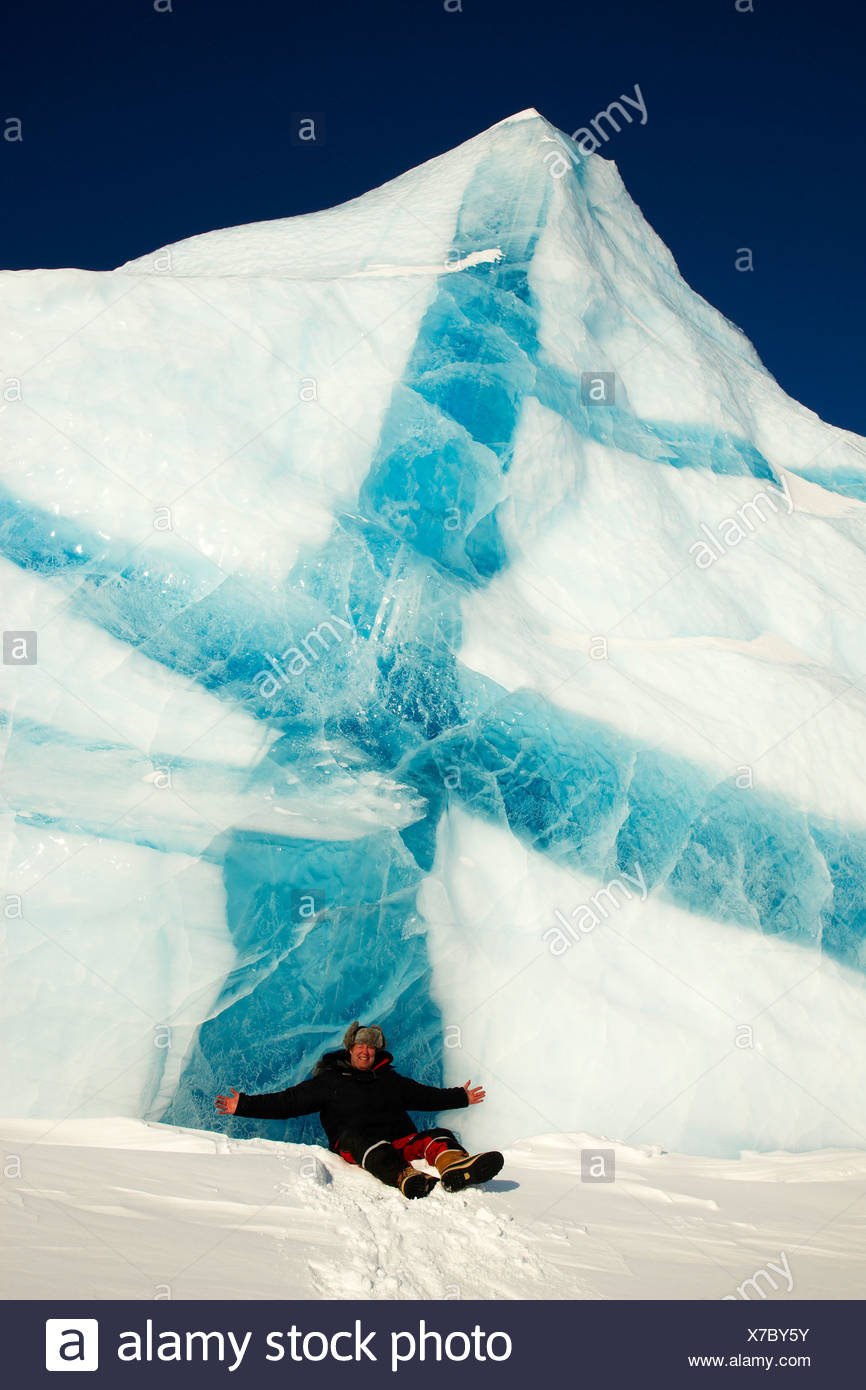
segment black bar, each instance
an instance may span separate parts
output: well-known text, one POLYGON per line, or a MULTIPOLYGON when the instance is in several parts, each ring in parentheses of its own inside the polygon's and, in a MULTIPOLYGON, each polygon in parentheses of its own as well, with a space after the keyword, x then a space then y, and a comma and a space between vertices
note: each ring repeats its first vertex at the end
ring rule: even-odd
POLYGON ((49 1341, 54 1354, 74 1361, 89 1345, 72 1331, 80 1319, 97 1320, 98 1365, 82 1383, 132 1388, 157 1383, 198 1390, 217 1385, 260 1387, 345 1385, 350 1390, 387 1386, 446 1390, 461 1386, 541 1388, 594 1384, 638 1390, 650 1383, 665 1387, 713 1385, 733 1379, 744 1387, 765 1376, 787 1385, 843 1383, 858 1364, 863 1306, 860 1301, 578 1302, 449 1302, 116 1301, 27 1301, 0 1303, 4 1380, 10 1387, 57 1386, 57 1370, 47 1370, 47 1320, 60 1320, 49 1341), (689 1357, 722 1357, 724 1364, 690 1363, 689 1357), (186 1333, 222 1333, 207 1342, 195 1337, 187 1345, 186 1333))

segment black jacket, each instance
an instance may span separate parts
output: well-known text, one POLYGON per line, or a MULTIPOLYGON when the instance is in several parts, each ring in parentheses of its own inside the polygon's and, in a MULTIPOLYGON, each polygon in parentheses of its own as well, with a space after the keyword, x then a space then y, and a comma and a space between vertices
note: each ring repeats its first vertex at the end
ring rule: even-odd
POLYGON ((332 1150, 337 1149, 342 1135, 350 1131, 374 1132, 384 1139, 396 1139, 413 1133, 418 1129, 406 1110, 437 1111, 468 1106, 468 1095, 462 1086, 443 1088, 423 1084, 399 1074, 391 1067, 392 1055, 386 1051, 377 1051, 374 1066, 366 1072, 351 1066, 349 1055, 344 1049, 325 1054, 316 1064, 312 1078, 279 1092, 252 1096, 240 1092, 235 1113, 238 1117, 267 1118, 291 1118, 318 1112, 332 1150))

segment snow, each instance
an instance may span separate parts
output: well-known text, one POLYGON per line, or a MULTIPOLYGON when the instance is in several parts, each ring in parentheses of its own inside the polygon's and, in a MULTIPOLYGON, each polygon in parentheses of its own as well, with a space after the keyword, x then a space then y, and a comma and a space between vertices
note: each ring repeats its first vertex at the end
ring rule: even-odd
MULTIPOLYGON (((689 288, 608 161, 582 152, 532 109, 337 209, 198 235, 102 274, 73 270, 0 273, 0 563, 5 631, 38 634, 36 663, 0 665, 0 833, 7 1123, 53 1123, 60 1094, 83 1123, 171 1121, 185 1134, 226 1131, 197 1157, 280 1164, 252 1122, 214 1119, 217 1090, 272 1091, 304 1078, 353 1017, 381 1023, 403 1069, 425 1081, 477 1079, 496 1087, 496 1103, 466 1121, 474 1142, 505 1144, 534 1184, 527 1143, 555 1129, 674 1149, 692 1160, 660 1156, 659 1192, 722 1181, 743 1153, 865 1148, 866 822, 857 754, 866 733, 862 592, 866 586, 866 447, 784 395, 742 333, 689 288)), ((331 1181, 356 1235, 393 1200, 339 1169, 331 1181)), ((317 1233, 325 1220, 316 1183, 291 1196, 317 1233)), ((318 1136, 312 1120, 280 1127, 290 1144, 318 1136)), ((510 1188, 490 1211, 530 1217, 510 1188)), ((593 1265, 575 1287, 611 1293, 593 1265)), ((327 1263, 316 1292, 333 1297, 337 1276, 327 1263)), ((432 1215, 402 1213, 421 1241, 432 1215)), ((243 1180, 229 1200, 246 1211, 243 1180)))
POLYGON ((712 1160, 609 1142, 586 1134, 550 1133, 512 1146, 500 1177, 473 1191, 410 1202, 322 1148, 257 1139, 238 1141, 216 1133, 117 1119, 4 1121, 0 1137, 7 1174, 12 1154, 20 1154, 22 1176, 5 1181, 0 1192, 6 1252, 0 1295, 5 1298, 156 1299, 621 1299, 648 1298, 767 1300, 863 1297, 866 1292, 862 1239, 866 1154, 850 1151, 748 1155, 738 1160, 712 1160), (615 1151, 615 1182, 581 1181, 580 1150, 601 1147, 615 1151))
POLYGON ((350 272, 351 279, 357 276, 436 275, 458 272, 476 265, 496 263, 502 259, 502 251, 498 248, 489 248, 449 261, 427 265, 408 265, 404 264, 372 265, 355 272, 350 272))

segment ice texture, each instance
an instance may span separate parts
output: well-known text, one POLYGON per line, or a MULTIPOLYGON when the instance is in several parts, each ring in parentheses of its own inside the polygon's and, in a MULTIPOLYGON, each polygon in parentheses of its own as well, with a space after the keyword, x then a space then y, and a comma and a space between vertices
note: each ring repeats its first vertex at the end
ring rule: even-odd
POLYGON ((354 1017, 381 1023, 401 1068, 429 1082, 486 1081, 490 1101, 463 1121, 468 1138, 503 1143, 559 1126, 708 1153, 865 1143, 866 810, 856 752, 865 745, 866 460, 862 442, 785 397, 742 334, 688 288, 608 161, 581 151, 535 112, 524 112, 364 197, 327 212, 197 236, 105 274, 51 271, 3 273, 0 554, 5 630, 37 632, 36 664, 2 666, 5 987, 0 1012, 12 1074, 3 1105, 15 1115, 109 1114, 296 1138, 318 1137, 317 1123, 219 1120, 215 1092, 276 1090, 303 1078, 354 1017))

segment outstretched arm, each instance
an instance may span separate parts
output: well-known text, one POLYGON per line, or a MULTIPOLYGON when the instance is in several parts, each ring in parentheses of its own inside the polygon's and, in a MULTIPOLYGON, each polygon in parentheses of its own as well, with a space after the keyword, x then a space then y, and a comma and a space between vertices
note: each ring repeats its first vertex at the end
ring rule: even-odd
POLYGON ((433 1111, 461 1108, 484 1100, 484 1090, 480 1087, 474 1087, 471 1092, 469 1081, 465 1086, 445 1087, 436 1087, 420 1083, 410 1078, 400 1076, 401 1086, 401 1099, 408 1110, 433 1111))
POLYGON ((319 1078, 312 1078, 280 1092, 255 1095, 248 1095, 230 1086, 231 1096, 217 1096, 214 1107, 222 1113, 254 1118, 292 1118, 319 1111, 327 1098, 319 1078))

